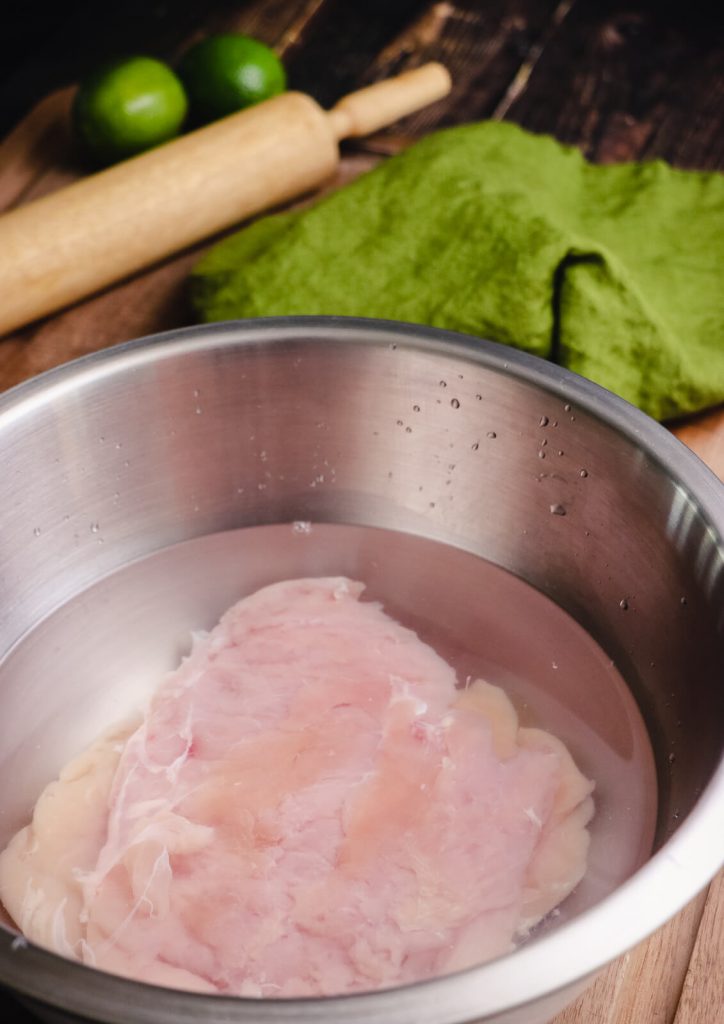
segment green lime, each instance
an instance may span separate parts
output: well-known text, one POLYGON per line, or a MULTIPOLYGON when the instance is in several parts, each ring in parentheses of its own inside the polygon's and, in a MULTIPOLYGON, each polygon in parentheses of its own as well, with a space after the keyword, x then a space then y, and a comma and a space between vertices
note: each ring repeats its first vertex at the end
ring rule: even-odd
POLYGON ((175 73, 161 61, 142 55, 116 61, 97 70, 81 83, 74 103, 73 114, 75 130, 83 146, 94 159, 102 163, 111 163, 136 154, 166 141, 178 133, 187 113, 187 99, 182 85, 175 73))
POLYGON ((227 33, 208 37, 191 47, 182 58, 177 71, 187 90, 193 119, 197 123, 203 123, 220 118, 283 92, 286 86, 286 75, 283 65, 275 52, 259 41, 239 33, 227 33))

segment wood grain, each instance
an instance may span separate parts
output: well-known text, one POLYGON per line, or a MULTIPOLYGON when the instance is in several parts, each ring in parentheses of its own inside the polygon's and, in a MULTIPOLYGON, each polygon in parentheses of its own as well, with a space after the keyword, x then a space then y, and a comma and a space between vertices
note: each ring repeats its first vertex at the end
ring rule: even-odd
POLYGON ((722 1024, 724 1020, 724 872, 710 886, 694 949, 686 976, 674 1024, 722 1024))
POLYGON ((724 135, 721 131, 722 98, 724 94, 724 32, 706 32, 699 19, 672 16, 671 5, 641 2, 579 2, 571 9, 532 70, 527 86, 507 112, 507 116, 534 131, 550 132, 564 142, 578 145, 588 157, 600 163, 661 156, 678 166, 712 169, 724 169, 724 135))
POLYGON ((673 431, 679 439, 694 451, 709 467, 715 473, 724 481, 724 408, 707 414, 701 415, 674 427, 673 431))
POLYGON ((586 992, 570 1007, 555 1018, 554 1024, 643 1024, 670 1024, 674 1019, 707 896, 704 890, 683 911, 647 940, 610 965, 586 992))
MULTIPOLYGON (((58 173, 69 164, 70 141, 68 127, 70 106, 74 90, 71 86, 51 94, 40 101, 31 114, 0 142, 0 210, 8 210, 28 196, 34 182, 45 175, 50 167, 55 171, 53 188, 65 183, 58 173)), ((68 183, 77 178, 77 168, 68 167, 65 176, 68 183)))
POLYGON ((426 5, 424 0, 398 0, 394 3, 384 0, 368 0, 364 3, 350 3, 346 0, 328 0, 315 19, 305 31, 303 39, 288 53, 287 62, 291 82, 295 87, 312 95, 325 107, 331 106, 343 95, 366 83, 363 75, 375 57, 426 5))
POLYGON ((428 60, 439 60, 451 70, 453 77, 453 91, 449 98, 408 118, 399 124, 361 143, 365 149, 387 154, 396 152, 412 138, 436 129, 491 116, 507 94, 510 87, 556 21, 560 0, 498 0, 482 5, 472 0, 432 3, 382 50, 366 72, 364 80, 377 80, 428 60))

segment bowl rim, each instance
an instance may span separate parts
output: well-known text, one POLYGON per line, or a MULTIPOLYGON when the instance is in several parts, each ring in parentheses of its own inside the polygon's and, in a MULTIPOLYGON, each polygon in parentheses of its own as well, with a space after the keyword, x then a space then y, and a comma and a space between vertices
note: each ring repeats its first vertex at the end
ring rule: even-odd
POLYGON ((348 344, 358 342, 367 334, 367 341, 384 348, 403 343, 418 350, 442 354, 454 353, 468 361, 542 387, 565 401, 572 400, 571 389, 576 389, 580 406, 631 440, 644 445, 653 459, 668 468, 673 464, 688 483, 704 489, 701 504, 720 527, 724 516, 719 505, 724 484, 690 448, 663 426, 628 401, 583 376, 524 350, 464 333, 400 321, 345 316, 284 316, 233 320, 175 328, 115 344, 65 362, 33 376, 0 393, 0 426, 5 417, 47 400, 51 391, 57 398, 87 378, 95 379, 129 367, 176 356, 191 344, 198 350, 247 344, 282 344, 301 341, 324 341, 348 344))
MULTIPOLYGON (((573 988, 653 932, 678 911, 717 873, 724 859, 717 843, 711 841, 718 813, 724 835, 724 754, 706 788, 672 837, 623 884, 591 908, 537 940, 495 960, 454 974, 392 989, 326 998, 258 999, 184 992, 134 981, 89 968, 29 943, 0 925, 0 981, 19 995, 92 1019, 124 1024, 132 1005, 135 1024, 155 1024, 171 1017, 180 1024, 202 1021, 243 1022, 336 1021, 357 1024, 382 1020, 389 1024, 455 1024, 515 1010, 573 988)), ((177 329, 136 339, 75 359, 17 385, 0 396, 0 437, 7 424, 93 380, 189 352, 250 345, 326 344, 371 344, 378 347, 408 349, 456 358, 526 382, 604 422, 640 448, 672 478, 705 519, 724 560, 724 486, 707 466, 669 431, 629 403, 596 384, 550 362, 508 346, 441 329, 391 321, 341 317, 294 317, 229 321, 177 329)))

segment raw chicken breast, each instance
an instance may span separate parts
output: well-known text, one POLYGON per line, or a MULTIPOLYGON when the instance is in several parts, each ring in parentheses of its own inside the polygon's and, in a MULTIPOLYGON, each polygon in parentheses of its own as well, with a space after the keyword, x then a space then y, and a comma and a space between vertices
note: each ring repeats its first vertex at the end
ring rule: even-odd
POLYGON ((453 670, 412 632, 393 622, 376 603, 359 602, 363 585, 337 578, 298 580, 269 586, 231 608, 211 633, 196 639, 191 655, 160 685, 140 726, 107 736, 73 762, 40 797, 31 824, 19 833, 0 857, 0 897, 28 939, 104 970, 178 988, 253 996, 327 995, 386 987, 468 967, 511 950, 515 941, 571 891, 585 871, 592 789, 560 742, 541 730, 519 728, 515 711, 502 691, 481 681, 459 691, 453 670))

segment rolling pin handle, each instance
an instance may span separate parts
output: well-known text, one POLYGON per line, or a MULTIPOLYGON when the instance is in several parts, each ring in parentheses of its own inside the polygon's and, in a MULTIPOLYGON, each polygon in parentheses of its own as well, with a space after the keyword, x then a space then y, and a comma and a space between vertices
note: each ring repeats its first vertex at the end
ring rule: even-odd
POLYGON ((419 109, 446 96, 451 90, 451 76, 444 66, 434 61, 392 78, 381 81, 348 95, 338 102, 328 114, 333 133, 337 139, 364 136, 378 130, 419 109))

